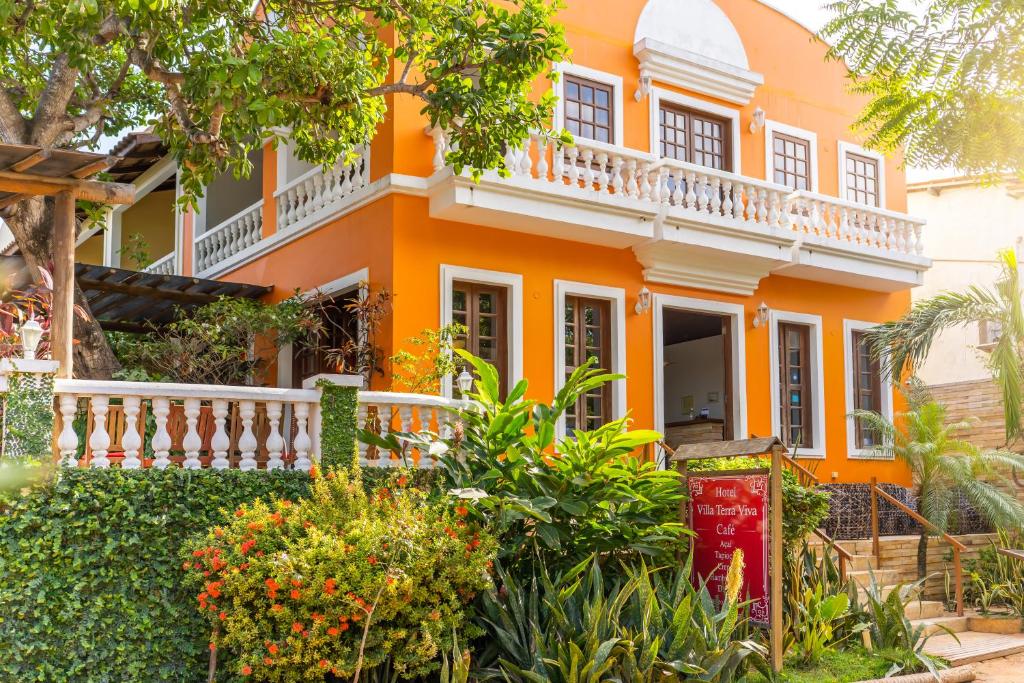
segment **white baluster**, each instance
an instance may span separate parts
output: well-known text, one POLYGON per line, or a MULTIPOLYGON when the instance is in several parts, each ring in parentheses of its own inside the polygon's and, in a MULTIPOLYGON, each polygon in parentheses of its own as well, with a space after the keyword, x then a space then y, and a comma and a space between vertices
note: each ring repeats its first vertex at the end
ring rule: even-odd
POLYGON ((138 420, 140 412, 141 398, 136 396, 128 396, 123 399, 123 407, 125 423, 124 432, 122 436, 122 445, 124 456, 121 465, 123 469, 139 469, 142 464, 139 454, 142 446, 142 437, 138 430, 138 420))
POLYGON ((214 417, 215 430, 211 440, 211 448, 213 452, 211 467, 218 470, 227 469, 231 466, 227 456, 230 446, 230 439, 225 426, 226 419, 228 415, 228 401, 221 399, 214 399, 212 403, 212 413, 214 417))
POLYGON ((369 180, 369 172, 366 166, 366 150, 363 149, 360 156, 352 165, 352 183, 354 188, 363 188, 369 180))
POLYGON ((755 188, 755 192, 758 196, 757 209, 757 218, 759 223, 766 224, 768 215, 767 202, 767 191, 763 189, 758 193, 755 188))
POLYGON ((906 253, 907 241, 906 239, 907 223, 904 219, 897 222, 896 233, 896 250, 901 253, 906 253))
POLYGON ((567 151, 569 164, 568 171, 569 186, 578 187, 579 183, 579 175, 580 171, 578 162, 579 152, 579 148, 575 146, 570 146, 567 151))
MULTIPOLYGON (((413 421, 413 409, 411 405, 405 404, 399 406, 398 411, 399 414, 400 428, 402 432, 408 432, 412 431, 413 421)), ((389 460, 384 465, 392 467, 396 467, 405 464, 397 460, 389 460)))
POLYGON ((724 180, 722 188, 723 202, 722 200, 721 211, 723 216, 729 218, 733 216, 733 207, 732 190, 733 186, 731 180, 724 180))
MULTIPOLYGON (((421 415, 420 431, 427 431, 431 429, 432 418, 441 411, 425 407, 421 409, 420 417, 421 415)), ((436 462, 435 458, 425 451, 420 451, 417 466, 420 469, 430 469, 436 467, 436 462)))
POLYGON ((109 433, 107 432, 106 423, 109 407, 109 396, 93 396, 90 400, 90 408, 93 418, 92 432, 89 439, 89 445, 92 453, 91 467, 96 468, 109 468, 110 463, 107 457, 111 441, 109 433))
POLYGON ((740 183, 736 183, 733 189, 733 218, 738 221, 743 221, 745 216, 744 197, 744 186, 740 183))
POLYGON ((597 186, 596 190, 601 193, 606 193, 608 188, 609 178, 607 171, 608 154, 604 152, 599 152, 596 156, 596 162, 598 166, 598 172, 596 175, 595 181, 597 186))
POLYGON ((201 400, 196 398, 186 398, 183 403, 183 410, 186 420, 186 432, 182 441, 182 447, 185 452, 184 469, 201 469, 201 463, 199 457, 199 452, 202 447, 202 439, 197 430, 198 419, 201 412, 201 400))
POLYGON ((565 157, 567 149, 558 145, 556 141, 552 145, 552 157, 553 161, 552 168, 552 181, 556 183, 562 183, 565 172, 565 157))
POLYGON ((275 401, 269 401, 266 405, 266 410, 270 431, 267 440, 266 445, 268 453, 268 459, 266 465, 267 470, 274 470, 283 468, 282 454, 284 449, 285 443, 280 430, 280 422, 283 408, 281 402, 275 401))
POLYGON ((446 161, 446 137, 444 131, 437 127, 431 128, 431 133, 434 143, 434 148, 433 165, 434 171, 438 171, 444 168, 446 161))
POLYGON ((840 212, 840 217, 837 237, 841 240, 848 241, 850 237, 850 226, 849 213, 847 207, 841 207, 840 212))
POLYGON ((612 166, 611 189, 613 195, 622 196, 624 190, 625 184, 622 177, 623 167, 625 161, 621 155, 614 155, 612 159, 612 166))
POLYGON ((538 153, 537 170, 537 177, 544 181, 548 180, 549 163, 547 159, 548 141, 545 136, 538 133, 537 138, 538 153))
POLYGON ((506 150, 503 161, 505 169, 513 176, 518 173, 518 169, 517 150, 511 145, 506 144, 506 150))
POLYGON ((582 169, 582 178, 583 188, 588 191, 594 191, 595 176, 593 168, 593 160, 594 154, 592 149, 588 148, 583 150, 582 159, 583 166, 582 169))
POLYGON ((59 398, 59 408, 61 415, 61 430, 57 444, 60 455, 60 462, 62 466, 74 467, 78 465, 77 457, 78 439, 73 424, 77 411, 77 396, 70 394, 61 394, 59 398))
MULTIPOLYGON (((368 405, 359 400, 357 411, 357 425, 364 430, 369 430, 368 419, 368 405)), ((369 466, 369 462, 367 457, 368 445, 361 440, 357 442, 359 463, 361 467, 365 468, 369 466)))
POLYGON ((637 161, 634 159, 629 159, 626 163, 626 171, 627 175, 626 188, 626 192, 629 198, 634 199, 639 198, 639 186, 637 180, 637 161))
POLYGON ((640 176, 641 180, 639 190, 639 198, 643 201, 649 201, 651 197, 652 189, 650 181, 649 162, 645 162, 641 165, 640 176))
POLYGON ((697 179, 697 186, 696 190, 697 200, 697 210, 702 213, 708 213, 708 176, 702 172, 697 179))
POLYGON ((167 427, 167 423, 170 410, 170 402, 168 398, 153 397, 152 402, 152 408, 156 427, 151 443, 154 454, 153 468, 164 469, 170 465, 169 452, 172 445, 172 440, 167 427))
MULTIPOLYGON (((381 438, 386 438, 390 431, 393 412, 392 406, 388 404, 377 404, 377 411, 380 434, 381 438)), ((390 463, 392 454, 390 451, 378 449, 378 458, 374 464, 378 466, 386 466, 390 463)))
POLYGON ((524 141, 524 145, 521 151, 519 170, 519 175, 526 177, 532 177, 532 147, 533 137, 527 137, 524 141))
POLYGON ((917 255, 923 255, 924 247, 922 237, 922 224, 914 224, 914 250, 917 255))
POLYGON ((240 458, 239 469, 243 471, 250 471, 257 468, 256 453, 259 444, 253 429, 253 424, 256 413, 255 401, 247 400, 239 402, 239 414, 242 422, 243 430, 238 442, 238 447, 240 451, 240 458))
POLYGON ((686 209, 696 210, 698 201, 696 190, 697 184, 696 174, 692 171, 687 171, 685 176, 686 178, 686 192, 684 200, 686 209))
POLYGON ((653 181, 650 182, 651 188, 649 199, 652 203, 657 205, 661 204, 663 187, 661 183, 661 172, 665 170, 664 168, 652 169, 650 162, 644 162, 643 166, 646 175, 653 176, 653 181))
POLYGON ((716 176, 711 179, 710 200, 710 210, 711 214, 716 216, 720 215, 721 203, 722 205, 720 190, 721 179, 716 176))
POLYGON ((302 471, 309 471, 312 463, 310 459, 311 441, 308 432, 309 404, 304 402, 299 402, 294 405, 295 414, 297 425, 297 432, 294 441, 294 445, 296 458, 295 460, 294 469, 302 471))

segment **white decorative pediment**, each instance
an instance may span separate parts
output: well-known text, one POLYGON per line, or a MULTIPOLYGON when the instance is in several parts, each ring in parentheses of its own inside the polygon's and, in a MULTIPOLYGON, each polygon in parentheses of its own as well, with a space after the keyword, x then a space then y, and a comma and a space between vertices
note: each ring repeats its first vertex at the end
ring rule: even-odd
POLYGON ((645 37, 634 45, 634 53, 640 64, 641 78, 672 85, 741 105, 749 104, 757 87, 764 83, 763 76, 759 73, 691 51, 645 37))

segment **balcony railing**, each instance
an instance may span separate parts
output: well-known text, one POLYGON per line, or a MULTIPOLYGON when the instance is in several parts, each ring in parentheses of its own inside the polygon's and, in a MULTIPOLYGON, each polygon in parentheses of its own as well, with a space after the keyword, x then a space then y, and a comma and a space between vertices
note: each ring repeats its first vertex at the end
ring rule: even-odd
POLYGON ((260 200, 198 236, 195 243, 196 272, 201 273, 255 244, 262 238, 262 217, 263 201, 260 200))
POLYGON ((369 155, 364 147, 355 161, 348 165, 323 171, 322 167, 316 167, 292 181, 275 193, 278 231, 296 230, 305 224, 318 222, 345 204, 350 195, 369 184, 369 155))
MULTIPOLYGON (((57 445, 61 462, 66 466, 119 467, 126 469, 171 467, 254 470, 294 469, 307 471, 320 457, 320 395, 317 390, 186 384, 58 379, 55 383, 59 416, 57 445), (75 423, 85 424, 84 438, 79 438, 75 423)), ((359 391, 358 425, 380 433, 426 429, 444 433, 455 412, 466 403, 429 395, 359 391)), ((364 467, 394 467, 402 464, 397 457, 360 443, 359 458, 364 467)), ((406 464, 429 469, 436 465, 435 457, 410 451, 406 464)))
MULTIPOLYGON (((757 227, 781 230, 809 244, 829 244, 843 248, 863 249, 895 259, 920 256, 923 252, 922 221, 903 214, 804 191, 795 192, 784 186, 707 167, 657 157, 637 150, 583 140, 557 150, 542 136, 533 134, 522 148, 508 148, 505 160, 511 184, 536 184, 537 190, 575 197, 591 197, 596 206, 611 198, 618 209, 633 208, 646 222, 662 211, 671 219, 705 222, 722 227, 757 227)), ((434 171, 443 171, 450 143, 444 132, 431 131, 435 142, 434 171)), ((496 172, 484 177, 500 182, 496 172)))
POLYGON ((176 268, 175 254, 172 252, 160 258, 142 269, 142 272, 165 275, 174 275, 176 268))

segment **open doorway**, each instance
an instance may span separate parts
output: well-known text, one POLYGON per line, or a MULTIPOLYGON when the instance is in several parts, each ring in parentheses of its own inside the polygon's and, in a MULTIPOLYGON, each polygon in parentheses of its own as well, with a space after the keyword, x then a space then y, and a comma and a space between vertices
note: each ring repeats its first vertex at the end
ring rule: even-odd
POLYGON ((665 307, 662 313, 661 339, 662 381, 661 409, 666 443, 673 448, 687 444, 735 439, 735 425, 733 401, 733 317, 717 313, 665 307))

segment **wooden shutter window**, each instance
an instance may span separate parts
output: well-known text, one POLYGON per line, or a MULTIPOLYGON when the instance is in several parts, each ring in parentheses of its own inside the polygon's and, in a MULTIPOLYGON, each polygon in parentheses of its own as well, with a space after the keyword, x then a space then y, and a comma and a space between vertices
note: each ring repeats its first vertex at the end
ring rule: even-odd
POLYGON ((813 440, 811 370, 809 345, 810 339, 810 328, 804 324, 780 323, 778 327, 779 383, 781 437, 790 448, 815 448, 813 440))
POLYGON ((847 151, 845 160, 846 172, 846 193, 847 199, 859 203, 877 207, 880 206, 879 164, 877 159, 853 153, 847 151))
MULTIPOLYGON (((851 379, 854 387, 854 403, 857 410, 881 412, 881 374, 878 360, 873 358, 866 333, 862 331, 853 331, 852 336, 853 350, 853 375, 851 379)), ((857 448, 864 449, 872 448, 878 444, 878 435, 859 419, 855 420, 856 442, 857 448)))
POLYGON ((772 136, 773 164, 773 182, 787 186, 794 190, 811 190, 811 163, 810 144, 808 140, 773 131, 772 136))
POLYGON ((662 105, 659 110, 659 135, 661 156, 720 170, 731 171, 731 153, 730 122, 723 118, 681 107, 662 105))
MULTIPOLYGON (((576 296, 565 296, 564 334, 563 347, 566 378, 578 367, 582 365, 590 358, 596 358, 598 368, 611 370, 610 340, 611 336, 610 301, 576 296)), ((570 433, 575 429, 594 430, 611 420, 611 386, 606 383, 580 397, 576 404, 566 409, 566 430, 570 433)))
POLYGON ((455 339, 456 347, 465 349, 495 366, 502 381, 501 394, 505 396, 507 389, 508 340, 507 319, 507 290, 503 287, 476 283, 460 282, 453 282, 452 301, 452 321, 466 327, 466 333, 455 339))
POLYGON ((604 143, 618 144, 614 137, 613 87, 609 85, 573 76, 565 76, 564 93, 564 124, 566 129, 575 136, 604 143))

